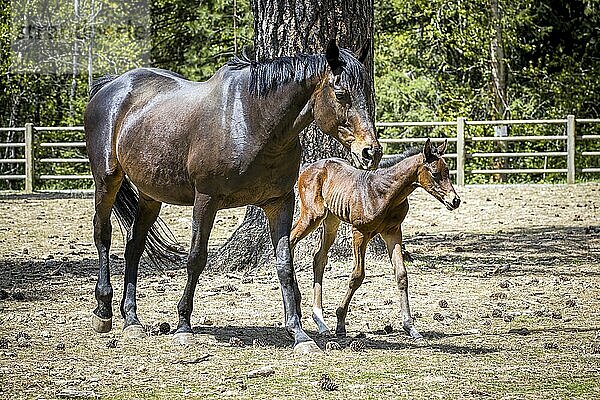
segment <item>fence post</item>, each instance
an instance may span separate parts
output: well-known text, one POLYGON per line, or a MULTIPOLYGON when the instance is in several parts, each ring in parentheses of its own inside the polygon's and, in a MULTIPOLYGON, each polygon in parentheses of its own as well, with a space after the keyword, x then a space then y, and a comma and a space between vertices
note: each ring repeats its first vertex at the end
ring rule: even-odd
POLYGON ((32 193, 33 191, 34 159, 33 156, 33 123, 26 123, 25 126, 25 193, 32 193))
POLYGON ((575 115, 568 115, 567 118, 567 184, 575 184, 575 138, 576 140, 575 131, 575 115))
POLYGON ((457 172, 456 177, 456 182, 458 186, 465 186, 465 117, 457 117, 457 133, 456 152, 457 150, 456 168, 457 172))

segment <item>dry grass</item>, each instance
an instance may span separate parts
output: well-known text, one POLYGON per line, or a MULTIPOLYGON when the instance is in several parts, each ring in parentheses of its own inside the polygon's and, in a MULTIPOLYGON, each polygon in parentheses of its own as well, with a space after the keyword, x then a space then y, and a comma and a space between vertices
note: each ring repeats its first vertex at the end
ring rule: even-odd
MULTIPOLYGON (((464 204, 451 214, 420 190, 412 196, 411 209, 404 228, 407 247, 416 260, 408 266, 412 311, 421 315, 415 323, 427 339, 416 343, 399 332, 397 294, 389 261, 370 256, 366 280, 354 299, 348 319, 349 340, 340 340, 341 348, 320 355, 298 356, 291 353, 291 341, 281 328, 282 308, 278 284, 273 269, 267 266, 254 272, 250 283, 233 276, 205 275, 198 286, 193 317, 197 343, 187 348, 173 346, 168 335, 151 336, 140 342, 123 341, 118 316, 111 334, 95 334, 89 327, 90 312, 94 307, 95 249, 91 242, 92 199, 86 196, 75 197, 3 195, 0 204, 0 287, 11 297, 0 301, 0 348, 0 391, 1 398, 48 398, 82 396, 109 398, 374 398, 423 398, 590 399, 598 396, 600 383, 600 185, 470 187, 460 191, 464 204), (270 364, 276 372, 269 377, 247 378, 246 372, 270 364), (340 387, 335 391, 323 391, 318 383, 324 372, 340 387), (348 347, 350 338, 364 335, 365 351, 353 352, 348 347), (240 338, 245 347, 230 346, 230 337, 240 338), (389 335, 382 329, 389 324, 395 329, 389 335), (253 347, 253 339, 260 339, 264 346, 253 347), (106 346, 113 338, 117 341, 114 349, 106 346), (448 302, 448 308, 440 308, 440 299, 448 302), (20 331, 31 337, 17 340, 20 331), (432 317, 437 313, 444 317, 440 322, 432 317)), ((138 313, 148 326, 176 322, 175 308, 184 287, 185 270, 158 271, 146 266, 140 279, 138 313)), ((343 293, 350 267, 350 259, 334 263, 325 275, 325 318, 333 329, 335 305, 343 293)), ((310 316, 311 276, 308 259, 302 259, 298 275, 303 295, 304 325, 323 349, 331 338, 316 337, 310 316)), ((190 209, 166 206, 163 214, 181 241, 188 242, 190 209)), ((211 247, 223 242, 243 214, 243 209, 220 213, 211 247)), ((113 273, 116 311, 122 289, 122 247, 120 237, 115 233, 113 273)))

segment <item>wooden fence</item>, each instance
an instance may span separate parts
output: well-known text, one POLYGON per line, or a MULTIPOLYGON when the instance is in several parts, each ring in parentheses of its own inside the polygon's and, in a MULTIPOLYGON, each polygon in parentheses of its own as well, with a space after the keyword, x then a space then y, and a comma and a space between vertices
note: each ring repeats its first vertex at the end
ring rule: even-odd
MULTIPOLYGON (((600 157, 600 151, 583 151, 577 154, 575 150, 576 142, 582 140, 600 140, 600 135, 576 135, 576 124, 600 124, 600 119, 576 119, 572 114, 565 119, 533 120, 507 120, 473 121, 460 117, 455 121, 435 122, 376 122, 376 128, 443 127, 455 128, 455 136, 444 138, 431 138, 432 142, 441 142, 445 140, 456 145, 456 153, 447 153, 444 157, 456 159, 456 168, 450 172, 456 175, 456 183, 461 186, 465 184, 465 174, 526 174, 555 173, 566 174, 566 181, 570 184, 575 183, 576 173, 600 173, 600 168, 584 168, 576 170, 576 157, 600 157), (518 169, 465 169, 466 159, 481 157, 566 157, 566 168, 518 169), (468 152, 467 143, 484 141, 501 142, 566 141, 566 151, 540 152, 468 152), (558 135, 500 136, 468 136, 468 126, 488 125, 496 127, 514 125, 538 125, 541 124, 565 125, 564 134, 558 135)), ((88 158, 46 158, 34 159, 34 148, 39 147, 66 148, 85 147, 85 142, 35 142, 34 133, 48 131, 83 131, 83 127, 35 127, 29 122, 25 127, 7 128, 0 128, 0 131, 24 132, 24 142, 0 143, 0 148, 12 147, 25 149, 23 158, 0 159, 0 163, 15 164, 24 164, 24 173, 0 175, 0 180, 24 180, 26 193, 33 192, 35 182, 39 180, 72 179, 91 179, 91 174, 67 175, 35 174, 35 166, 39 163, 89 163, 88 158)), ((383 145, 424 143, 427 137, 402 137, 391 139, 379 139, 383 145)))

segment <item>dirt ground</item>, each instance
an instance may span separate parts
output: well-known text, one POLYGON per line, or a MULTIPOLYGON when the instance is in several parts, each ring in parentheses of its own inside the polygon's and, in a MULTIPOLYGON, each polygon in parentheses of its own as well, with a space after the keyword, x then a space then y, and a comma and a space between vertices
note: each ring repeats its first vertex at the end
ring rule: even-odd
MULTIPOLYGON (((411 306, 424 340, 414 341, 405 336, 398 320, 398 293, 389 261, 385 257, 369 256, 366 280, 353 299, 349 316, 347 340, 317 335, 310 316, 311 283, 310 259, 299 260, 298 278, 303 296, 304 326, 324 350, 329 341, 339 342, 341 349, 308 356, 293 355, 291 339, 283 332, 281 297, 273 266, 265 266, 248 274, 204 274, 198 286, 192 322, 196 331, 196 344, 184 348, 172 345, 170 335, 156 335, 160 323, 176 324, 176 307, 185 283, 185 270, 142 267, 138 292, 138 315, 148 327, 149 336, 141 341, 123 340, 118 308, 122 292, 123 268, 122 240, 115 223, 112 255, 115 318, 113 332, 97 335, 90 327, 91 310, 95 307, 96 251, 91 240, 92 199, 90 195, 0 194, 0 398, 114 398, 118 399, 147 398, 304 398, 345 399, 363 398, 460 399, 592 399, 600 396, 600 184, 575 185, 493 186, 458 188, 464 203, 452 213, 420 189, 411 196, 411 209, 404 227, 405 244, 415 261, 408 263, 411 306), (273 375, 248 378, 247 372, 264 366, 272 366, 273 375), (339 387, 326 392, 318 382, 325 373, 339 387), (357 352, 349 343, 358 338, 366 347, 357 352)), ((326 272, 324 285, 325 319, 334 328, 335 308, 345 289, 352 262, 349 257, 332 263, 326 272)), ((165 206, 162 215, 182 243, 189 243, 191 208, 165 206)), ((210 247, 216 249, 235 228, 243 213, 243 208, 219 213, 210 247)))

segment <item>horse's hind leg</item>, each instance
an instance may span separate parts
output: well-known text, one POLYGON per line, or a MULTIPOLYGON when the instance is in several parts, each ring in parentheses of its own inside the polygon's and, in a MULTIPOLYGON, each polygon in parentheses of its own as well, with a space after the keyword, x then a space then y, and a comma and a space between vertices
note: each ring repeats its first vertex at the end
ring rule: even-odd
POLYGON ((120 310, 124 320, 124 336, 131 338, 136 338, 145 337, 144 329, 137 316, 136 291, 139 262, 144 250, 148 232, 158 217, 161 207, 161 203, 150 198, 141 193, 140 194, 138 205, 138 210, 131 229, 127 234, 127 240, 125 250, 125 266, 124 289, 120 310))
POLYGON ((322 286, 324 270, 328 260, 327 255, 330 248, 333 244, 335 240, 340 221, 337 217, 330 213, 327 216, 323 221, 322 226, 322 231, 320 237, 320 246, 313 259, 313 310, 312 317, 318 328, 321 335, 330 331, 324 322, 322 300, 322 286))
POLYGON ((346 318, 350 302, 356 290, 359 288, 363 281, 365 276, 365 256, 367 245, 371 238, 371 236, 366 235, 356 229, 353 229, 353 241, 354 267, 349 282, 349 287, 342 301, 336 311, 337 320, 336 335, 341 336, 346 336, 346 318))
POLYGON ((113 289, 110 281, 109 254, 111 243, 112 226, 110 221, 111 211, 116 198, 117 193, 123 179, 123 174, 120 169, 116 169, 111 173, 95 178, 95 213, 93 221, 94 231, 94 241, 98 252, 99 262, 99 267, 98 280, 95 289, 95 295, 97 302, 97 308, 93 311, 92 320, 92 327, 97 332, 107 332, 111 330, 112 326, 112 305, 113 289))

